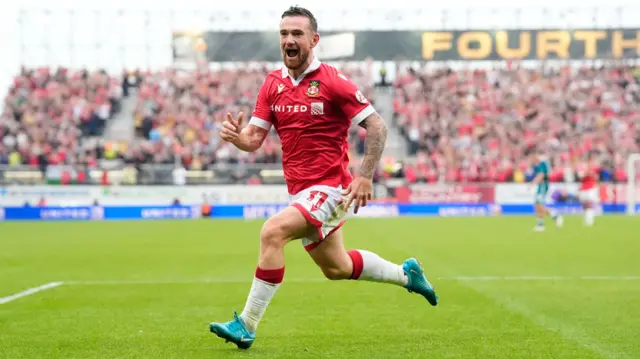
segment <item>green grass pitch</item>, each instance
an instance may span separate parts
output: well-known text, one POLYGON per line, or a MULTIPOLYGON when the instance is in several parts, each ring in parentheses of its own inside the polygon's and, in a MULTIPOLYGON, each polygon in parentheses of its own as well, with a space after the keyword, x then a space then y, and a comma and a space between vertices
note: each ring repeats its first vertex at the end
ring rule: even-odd
POLYGON ((365 248, 397 263, 412 255, 421 260, 441 299, 440 305, 432 308, 426 300, 399 287, 375 283, 325 281, 299 242, 287 246, 285 279, 261 323, 254 347, 244 352, 209 333, 208 322, 231 319, 233 310, 242 310, 256 264, 261 221, 166 221, 65 223, 0 223, 0 298, 51 282, 64 282, 59 286, 0 304, 0 358, 84 358, 430 358, 543 358, 640 358, 640 220, 630 217, 598 217, 596 227, 584 228, 579 217, 569 217, 562 230, 548 224, 546 233, 532 233, 533 217, 358 219, 350 220, 344 228, 348 248, 365 248))

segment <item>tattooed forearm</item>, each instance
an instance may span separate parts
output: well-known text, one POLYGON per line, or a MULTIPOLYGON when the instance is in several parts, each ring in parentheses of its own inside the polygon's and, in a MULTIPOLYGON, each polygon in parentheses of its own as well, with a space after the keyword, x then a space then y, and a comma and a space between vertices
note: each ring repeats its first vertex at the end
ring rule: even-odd
POLYGON ((358 174, 359 176, 372 179, 376 168, 380 161, 381 156, 385 147, 387 135, 387 127, 383 120, 377 113, 373 113, 359 124, 368 131, 365 138, 365 154, 360 168, 358 174))

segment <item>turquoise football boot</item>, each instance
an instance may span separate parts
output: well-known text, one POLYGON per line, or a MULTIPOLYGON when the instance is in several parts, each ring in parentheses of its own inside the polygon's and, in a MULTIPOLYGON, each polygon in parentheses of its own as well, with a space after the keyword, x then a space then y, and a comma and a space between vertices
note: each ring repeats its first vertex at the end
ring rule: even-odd
POLYGON ((234 311, 234 319, 225 323, 210 323, 210 331, 219 337, 225 339, 226 342, 232 342, 237 345, 238 348, 243 349, 249 349, 252 345, 255 339, 255 332, 251 332, 247 327, 243 320, 234 311))
POLYGON ((408 258, 402 265, 404 271, 408 279, 408 284, 404 287, 410 292, 414 292, 419 294, 426 298, 432 306, 436 306, 438 303, 438 297, 435 292, 434 288, 424 275, 424 272, 419 262, 414 258, 408 258))

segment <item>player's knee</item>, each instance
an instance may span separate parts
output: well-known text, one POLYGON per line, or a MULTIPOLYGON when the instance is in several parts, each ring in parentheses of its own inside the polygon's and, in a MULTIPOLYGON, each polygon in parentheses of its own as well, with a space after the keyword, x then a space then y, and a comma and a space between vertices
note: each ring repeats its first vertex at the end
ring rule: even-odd
POLYGON ((268 220, 263 226, 260 234, 261 240, 262 245, 269 246, 284 246, 290 239, 290 231, 288 227, 284 222, 280 221, 268 220))
POLYGON ((321 268, 324 275, 327 279, 332 280, 345 280, 350 278, 351 274, 350 270, 346 270, 342 268, 332 267, 325 267, 321 268))

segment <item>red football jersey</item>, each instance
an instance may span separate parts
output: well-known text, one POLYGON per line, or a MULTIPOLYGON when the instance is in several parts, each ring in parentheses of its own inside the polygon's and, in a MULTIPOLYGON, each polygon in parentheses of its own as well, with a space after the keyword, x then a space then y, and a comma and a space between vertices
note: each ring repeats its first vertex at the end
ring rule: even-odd
POLYGON ((590 166, 589 165, 586 169, 585 175, 582 177, 581 184, 581 190, 588 190, 592 189, 596 187, 597 177, 597 169, 594 168, 590 166))
POLYGON ((315 59, 305 72, 297 79, 291 78, 286 67, 268 74, 259 92, 254 112, 249 124, 269 130, 273 126, 279 135, 282 146, 284 175, 290 194, 296 194, 305 189, 315 185, 340 186, 346 187, 353 180, 348 170, 348 131, 351 124, 357 124, 376 111, 354 84, 336 69, 315 59))

